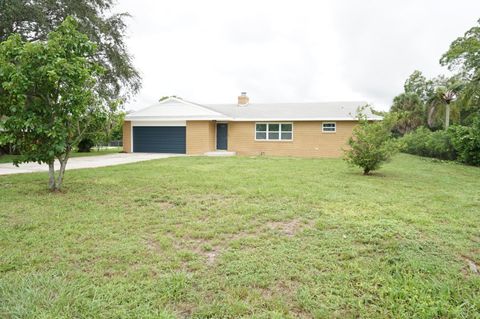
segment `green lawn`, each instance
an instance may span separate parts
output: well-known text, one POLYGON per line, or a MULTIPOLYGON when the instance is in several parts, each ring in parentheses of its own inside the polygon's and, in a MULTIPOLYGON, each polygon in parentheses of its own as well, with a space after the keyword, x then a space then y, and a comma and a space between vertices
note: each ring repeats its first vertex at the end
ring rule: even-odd
MULTIPOLYGON (((112 154, 118 153, 122 151, 122 147, 113 147, 115 148, 101 149, 92 148, 91 152, 87 152, 87 153, 83 152, 81 153, 77 152, 73 152, 70 157, 75 157, 94 156, 112 154)), ((0 155, 0 163, 11 163, 17 156, 15 155, 0 155)))
POLYGON ((105 168, 67 171, 64 193, 53 194, 46 191, 47 173, 0 176, 0 318, 77 318, 94 317, 131 318, 236 318, 240 317, 271 318, 480 318, 480 274, 473 272, 480 261, 480 169, 400 154, 374 176, 364 176, 338 159, 317 159, 232 157, 228 158, 180 157, 105 168))

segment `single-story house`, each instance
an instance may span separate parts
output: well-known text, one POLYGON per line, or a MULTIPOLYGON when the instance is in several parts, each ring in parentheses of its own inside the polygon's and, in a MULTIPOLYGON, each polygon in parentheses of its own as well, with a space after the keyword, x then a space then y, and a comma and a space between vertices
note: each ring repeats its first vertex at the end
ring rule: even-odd
MULTIPOLYGON (((170 97, 158 103, 141 110, 128 114, 125 119, 123 131, 123 146, 125 152, 150 152, 196 154, 200 155, 215 152, 228 152, 240 155, 263 155, 319 157, 339 157, 347 141, 352 134, 352 130, 358 121, 356 117, 357 109, 367 103, 363 102, 286 103, 251 103, 244 91, 238 98, 238 103, 226 104, 198 104, 175 97, 170 97)), ((364 115, 370 120, 381 120, 380 116, 369 113, 364 115)))

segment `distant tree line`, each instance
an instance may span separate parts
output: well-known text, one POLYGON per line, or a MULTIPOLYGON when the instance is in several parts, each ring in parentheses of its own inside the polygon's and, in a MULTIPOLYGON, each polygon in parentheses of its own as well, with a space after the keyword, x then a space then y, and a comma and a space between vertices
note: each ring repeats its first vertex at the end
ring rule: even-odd
POLYGON ((449 76, 441 75, 427 80, 420 70, 415 70, 404 83, 404 91, 395 97, 389 112, 382 113, 385 119, 381 122, 367 121, 361 109, 359 113, 360 125, 355 128, 352 137, 348 142, 349 148, 345 150, 345 160, 351 164, 361 167, 366 175, 380 167, 382 163, 387 161, 399 150, 416 155, 432 157, 445 160, 457 160, 466 164, 480 166, 480 19, 478 24, 469 30, 461 37, 452 42, 448 50, 440 59, 440 64, 447 67, 454 75, 449 76))
POLYGON ((440 59, 440 64, 446 67, 454 74, 450 76, 441 75, 428 80, 420 71, 416 70, 409 76, 404 85, 404 91, 394 98, 390 112, 395 113, 398 119, 393 128, 394 135, 402 138, 402 150, 413 154, 451 160, 455 159, 471 165, 480 165, 480 19, 478 25, 474 26, 463 35, 452 42, 448 50, 440 59))

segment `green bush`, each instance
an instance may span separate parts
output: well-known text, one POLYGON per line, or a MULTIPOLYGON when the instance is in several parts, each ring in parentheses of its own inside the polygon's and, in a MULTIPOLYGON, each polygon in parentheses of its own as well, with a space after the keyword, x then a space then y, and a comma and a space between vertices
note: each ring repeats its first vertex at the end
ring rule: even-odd
POLYGON ((452 136, 451 131, 447 131, 441 130, 433 132, 424 127, 420 127, 415 131, 407 134, 401 139, 402 143, 402 151, 411 154, 447 160, 453 160, 457 158, 456 150, 452 142, 452 136))
POLYGON ((94 146, 94 142, 90 139, 88 138, 86 138, 82 140, 78 143, 78 152, 90 152, 91 148, 94 146))
POLYGON ((401 139, 402 151, 411 154, 448 160, 453 160, 457 159, 466 164, 480 166, 480 118, 476 118, 470 126, 453 125, 447 131, 443 130, 432 132, 428 128, 420 127, 415 131, 407 134, 401 139))
POLYGON ((451 135, 452 142, 458 154, 458 160, 464 163, 471 165, 480 166, 480 116, 473 121, 472 126, 460 126, 458 125, 450 127, 449 132, 451 135))
POLYGON ((402 139, 401 137, 402 144, 401 150, 406 153, 423 156, 427 156, 427 149, 426 142, 429 137, 430 132, 431 131, 423 127, 419 127, 418 129, 414 131, 404 135, 402 139))
POLYGON ((344 159, 349 163, 363 169, 364 175, 368 175, 371 171, 378 169, 382 163, 388 161, 398 150, 396 140, 392 138, 391 130, 396 119, 392 116, 388 117, 386 116, 383 121, 375 122, 368 121, 360 115, 358 124, 353 131, 353 136, 349 139, 348 144, 350 148, 344 151, 344 159))
POLYGON ((456 151, 452 143, 450 134, 448 131, 440 130, 431 133, 429 138, 427 141, 427 148, 429 151, 429 156, 447 160, 454 160, 456 157, 456 151))

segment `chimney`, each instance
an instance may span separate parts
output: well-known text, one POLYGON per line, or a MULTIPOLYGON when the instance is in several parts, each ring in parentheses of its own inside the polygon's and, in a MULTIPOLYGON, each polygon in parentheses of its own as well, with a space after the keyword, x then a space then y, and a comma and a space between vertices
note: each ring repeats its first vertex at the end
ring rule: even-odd
POLYGON ((238 96, 238 106, 244 106, 248 105, 249 101, 249 99, 246 92, 241 92, 241 94, 242 95, 238 96))

